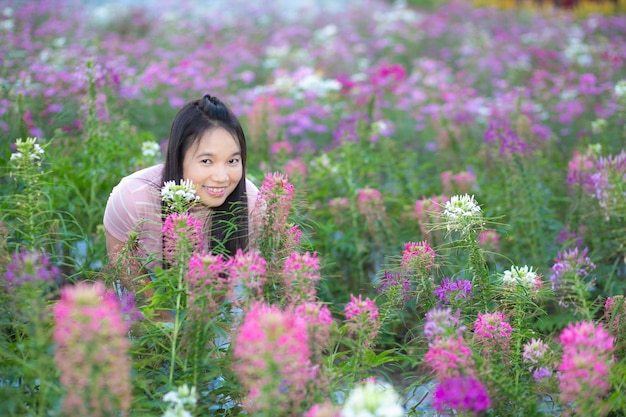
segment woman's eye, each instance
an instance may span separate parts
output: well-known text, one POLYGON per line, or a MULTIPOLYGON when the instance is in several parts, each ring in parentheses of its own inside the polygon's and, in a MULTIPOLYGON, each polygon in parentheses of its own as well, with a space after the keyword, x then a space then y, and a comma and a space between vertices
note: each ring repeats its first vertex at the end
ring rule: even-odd
POLYGON ((236 164, 240 161, 239 160, 238 158, 234 158, 230 160, 229 163, 232 164, 236 164))
POLYGON ((203 159, 202 158, 201 163, 206 164, 208 164, 212 162, 208 159, 203 159))

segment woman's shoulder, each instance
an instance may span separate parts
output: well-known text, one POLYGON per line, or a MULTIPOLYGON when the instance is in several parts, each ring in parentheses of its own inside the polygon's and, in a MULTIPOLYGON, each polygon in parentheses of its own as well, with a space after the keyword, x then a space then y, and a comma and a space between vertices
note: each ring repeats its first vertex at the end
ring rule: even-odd
POLYGON ((160 164, 141 169, 130 174, 122 178, 121 182, 126 182, 149 183, 154 184, 160 187, 162 181, 164 165, 163 164, 160 164))

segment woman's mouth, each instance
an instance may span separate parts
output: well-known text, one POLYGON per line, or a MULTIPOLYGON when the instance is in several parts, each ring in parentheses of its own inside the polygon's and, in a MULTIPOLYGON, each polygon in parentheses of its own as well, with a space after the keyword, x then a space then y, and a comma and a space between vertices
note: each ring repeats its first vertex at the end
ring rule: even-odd
POLYGON ((203 188, 208 195, 212 197, 221 197, 225 194, 227 187, 211 187, 203 186, 203 188))

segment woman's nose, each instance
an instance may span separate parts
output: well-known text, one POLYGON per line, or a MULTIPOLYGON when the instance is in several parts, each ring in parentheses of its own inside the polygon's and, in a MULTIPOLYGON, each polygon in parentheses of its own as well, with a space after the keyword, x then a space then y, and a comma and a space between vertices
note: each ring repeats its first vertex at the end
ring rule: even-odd
POLYGON ((212 180, 218 182, 224 182, 228 180, 229 178, 228 172, 226 167, 216 166, 211 176, 212 180))

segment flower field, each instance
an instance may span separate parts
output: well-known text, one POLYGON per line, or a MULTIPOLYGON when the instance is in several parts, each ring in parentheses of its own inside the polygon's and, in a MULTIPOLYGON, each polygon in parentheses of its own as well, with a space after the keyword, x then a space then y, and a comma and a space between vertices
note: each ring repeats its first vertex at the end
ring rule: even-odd
POLYGON ((580 2, 579 8, 525 7, 515 2, 413 1, 278 2, 173 2, 107 3, 68 0, 0 1, 0 396, 0 415, 5 416, 542 416, 626 416, 626 18, 624 2, 580 2), (188 210, 196 202, 191 184, 169 184, 163 191, 163 245, 168 268, 157 268, 146 288, 127 272, 149 261, 135 256, 132 235, 120 259, 108 262, 102 220, 109 193, 123 176, 163 161, 165 145, 175 113, 185 103, 208 93, 224 100, 241 120, 248 143, 247 176, 260 188, 259 201, 267 209, 255 218, 249 250, 229 256, 198 251, 198 226, 188 210))

